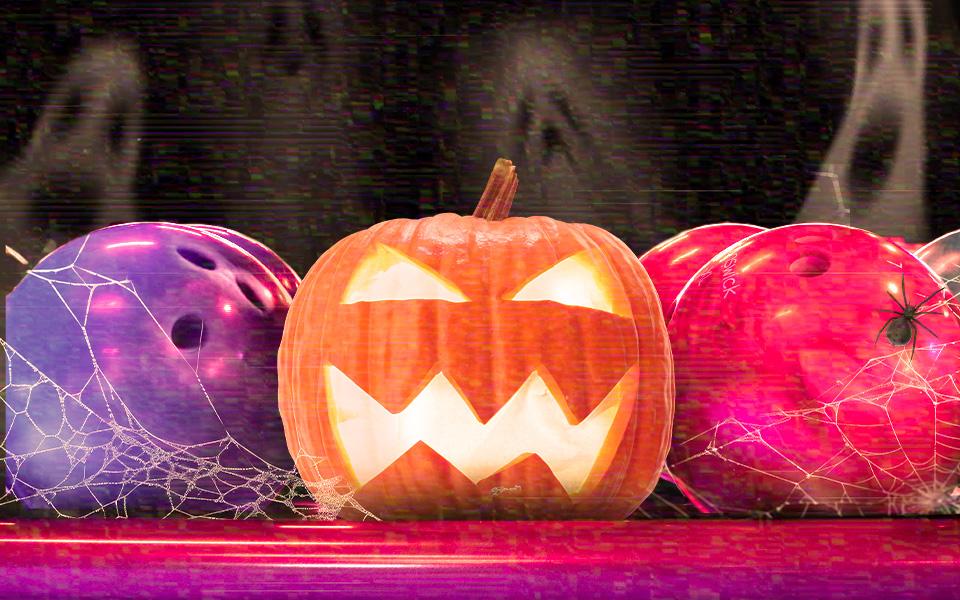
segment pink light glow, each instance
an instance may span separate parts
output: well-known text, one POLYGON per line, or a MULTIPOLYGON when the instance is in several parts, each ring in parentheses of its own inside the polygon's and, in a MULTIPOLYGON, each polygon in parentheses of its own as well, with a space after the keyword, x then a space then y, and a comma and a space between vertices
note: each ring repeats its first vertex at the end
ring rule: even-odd
POLYGON ((98 310, 107 310, 122 307, 124 304, 123 300, 119 297, 115 295, 98 295, 98 297, 92 304, 91 308, 98 310))
POLYGON ((333 569, 396 569, 419 568, 429 567, 434 568, 438 565, 410 563, 406 564, 376 563, 358 564, 329 563, 268 563, 260 566, 271 568, 283 568, 306 569, 310 568, 333 569))
POLYGON ((218 376, 223 367, 222 360, 217 360, 209 365, 204 369, 204 376, 209 378, 213 378, 218 376))
MULTIPOLYGON (((406 555, 400 554, 390 554, 390 567, 405 566, 422 566, 425 562, 432 566, 450 565, 499 564, 504 562, 503 557, 478 555, 421 554, 411 553, 406 555)), ((234 558, 249 559, 253 558, 276 559, 337 559, 342 560, 346 557, 359 562, 347 566, 343 562, 335 563, 339 566, 345 566, 356 568, 368 567, 383 564, 384 556, 357 557, 358 555, 338 553, 322 554, 307 551, 307 553, 203 553, 202 557, 234 558), (367 560, 377 562, 361 562, 367 560)), ((551 562, 551 558, 522 558, 513 556, 509 559, 510 564, 534 562, 538 563, 551 562)), ((287 562, 278 564, 313 567, 328 563, 292 563, 287 562)), ((383 544, 375 544, 379 546, 387 545, 398 546, 406 545, 403 541, 383 544)))
POLYGON ((229 303, 224 303, 222 307, 223 312, 228 314, 232 313, 233 309, 233 306, 229 303))
POLYGON ((181 227, 164 225, 161 225, 157 228, 171 230, 189 234, 198 237, 204 237, 202 233, 197 232, 185 227, 181 227))
POLYGON ((112 250, 115 248, 129 248, 139 246, 155 246, 157 243, 144 240, 129 242, 118 242, 115 244, 107 244, 106 247, 107 250, 112 250))
POLYGON ((279 525, 276 527, 283 529, 351 529, 354 527, 351 525, 279 525))
POLYGON ((676 264, 686 259, 700 251, 700 247, 695 247, 673 258, 670 262, 671 266, 676 264))
MULTIPOLYGON (((136 546, 140 545, 177 546, 185 545, 208 546, 333 546, 373 545, 374 542, 308 541, 288 541, 254 540, 250 539, 240 540, 196 539, 159 539, 127 538, 105 539, 61 538, 0 538, 0 543, 47 544, 67 544, 76 545, 80 544, 99 545, 121 545, 136 546)), ((374 543, 379 546, 391 544, 383 542, 374 543)))
POLYGON ((110 520, 32 520, 18 522, 0 538, 0 578, 21 597, 49 597, 68 587, 80 599, 197 596, 223 589, 258 590, 263 598, 277 597, 277 584, 311 598, 401 598, 425 596, 471 598, 536 596, 544 598, 673 597, 692 590, 704 596, 765 600, 781 597, 954 597, 960 562, 960 523, 955 519, 721 520, 717 519, 607 522, 447 522, 327 524, 230 521, 110 520))

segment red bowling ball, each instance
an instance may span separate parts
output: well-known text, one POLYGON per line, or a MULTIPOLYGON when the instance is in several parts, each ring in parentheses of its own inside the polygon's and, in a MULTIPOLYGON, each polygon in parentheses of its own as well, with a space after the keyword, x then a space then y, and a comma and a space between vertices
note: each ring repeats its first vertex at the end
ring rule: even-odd
POLYGON ((866 231, 840 225, 802 224, 770 229, 735 244, 706 263, 679 297, 669 329, 676 371, 676 415, 669 469, 686 491, 710 510, 728 513, 879 515, 928 513, 955 507, 960 460, 960 393, 955 382, 960 366, 960 332, 956 308, 938 275, 906 250, 866 231))
POLYGON ((694 228, 683 232, 662 242, 639 257, 640 261, 654 282, 666 320, 669 321, 672 314, 676 297, 694 274, 709 260, 732 244, 765 229, 758 226, 735 223, 719 223, 694 228))

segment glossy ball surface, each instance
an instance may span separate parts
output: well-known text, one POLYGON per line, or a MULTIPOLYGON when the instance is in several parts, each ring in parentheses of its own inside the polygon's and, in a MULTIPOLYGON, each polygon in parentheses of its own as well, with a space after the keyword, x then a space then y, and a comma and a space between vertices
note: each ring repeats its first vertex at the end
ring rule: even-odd
POLYGON ((709 260, 732 244, 766 229, 758 226, 735 223, 719 223, 694 228, 683 232, 660 243, 638 258, 655 284, 665 318, 669 321, 674 309, 674 300, 693 275, 709 260))
POLYGON ((290 295, 294 295, 300 283, 300 279, 296 272, 276 253, 265 244, 249 236, 231 229, 219 226, 200 224, 194 224, 190 226, 206 233, 215 235, 231 243, 235 244, 261 262, 276 276, 280 283, 290 295))
POLYGON ((218 237, 188 226, 159 223, 133 223, 104 228, 67 243, 41 260, 7 298, 7 342, 16 354, 9 362, 5 446, 8 484, 27 507, 84 512, 113 506, 120 512, 162 512, 172 509, 204 514, 253 503, 270 492, 245 480, 260 470, 293 467, 285 443, 277 402, 276 355, 291 296, 262 262, 218 237))
POLYGON ((955 295, 960 294, 960 231, 955 231, 946 234, 930 242, 916 250, 914 254, 925 263, 945 281, 951 293, 955 295))
POLYGON ((918 243, 907 242, 903 237, 893 236, 887 236, 886 240, 890 241, 900 246, 909 252, 915 254, 920 249, 924 246, 924 244, 918 243))
POLYGON ((960 395, 953 380, 960 367, 960 326, 940 280, 928 267, 900 247, 866 231, 838 225, 804 224, 772 229, 735 244, 706 264, 679 298, 669 328, 676 369, 676 415, 669 469, 682 486, 709 510, 730 513, 839 514, 906 514, 931 512, 950 505, 957 481, 960 449, 952 442, 960 432, 960 395), (905 298, 908 309, 925 313, 908 321, 901 314, 905 298))

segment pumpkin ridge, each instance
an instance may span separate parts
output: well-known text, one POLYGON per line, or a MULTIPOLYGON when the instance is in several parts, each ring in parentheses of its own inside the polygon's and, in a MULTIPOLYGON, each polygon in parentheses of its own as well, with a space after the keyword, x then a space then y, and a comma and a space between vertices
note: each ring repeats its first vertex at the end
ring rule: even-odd
MULTIPOLYGON (((540 216, 507 217, 518 183, 514 165, 503 159, 495 168, 473 215, 443 213, 429 217, 381 222, 320 257, 306 278, 284 339, 282 405, 298 418, 284 421, 291 444, 325 456, 322 476, 345 476, 354 458, 360 460, 361 481, 354 481, 355 499, 377 516, 464 517, 541 515, 545 518, 625 518, 652 489, 666 456, 672 400, 671 364, 663 318, 652 283, 626 245, 606 230, 540 216), (389 284, 407 289, 409 299, 390 299, 390 294, 370 293, 362 302, 343 304, 343 292, 367 251, 381 242, 428 266, 457 286, 470 301, 452 302, 402 276, 389 284), (362 397, 353 395, 341 409, 332 405, 338 392, 327 393, 328 375, 318 370, 326 363, 335 366, 380 405, 366 410, 362 397), (406 411, 419 399, 424 402, 397 424, 399 446, 378 433, 391 416, 406 411), (355 456, 336 441, 335 428, 354 418, 345 430, 362 453, 355 456), (430 376, 442 371, 449 381, 419 397, 430 376), (575 269, 565 266, 551 272, 561 259, 588 250, 575 269), (548 274, 518 299, 504 297, 539 275, 548 274), (549 379, 556 379, 552 396, 567 404, 548 405, 549 379), (462 430, 449 426, 449 415, 470 421, 462 430), (552 485, 543 471, 548 463, 559 469, 552 485), (571 412, 586 428, 570 434, 571 412), (554 493, 562 480, 576 497, 554 493), (498 437, 466 439, 463 431, 498 437), (613 291, 624 297, 615 305, 606 301, 613 291), (523 496, 510 496, 515 485, 524 488, 523 496), (525 383, 537 371, 543 382, 525 383), (473 426, 493 423, 497 432, 473 426), (364 467, 364 456, 377 459, 364 467)), ((308 479, 316 475, 306 461, 302 466, 308 479)))

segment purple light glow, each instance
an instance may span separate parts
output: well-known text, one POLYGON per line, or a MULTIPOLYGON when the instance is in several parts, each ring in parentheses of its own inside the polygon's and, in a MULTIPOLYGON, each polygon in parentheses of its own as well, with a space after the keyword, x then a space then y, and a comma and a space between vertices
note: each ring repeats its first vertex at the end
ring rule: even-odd
POLYGON ((744 598, 915 598, 956 597, 956 582, 960 580, 960 519, 846 519, 777 521, 713 520, 601 522, 462 522, 311 524, 258 521, 107 520, 55 520, 10 522, 0 538, 0 579, 20 597, 47 596, 57 589, 77 598, 202 597, 206 598, 271 597, 402 598, 418 597, 551 598, 590 597, 660 598, 677 597, 744 598))

